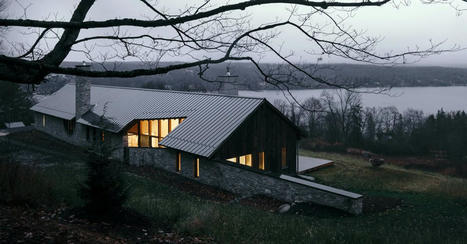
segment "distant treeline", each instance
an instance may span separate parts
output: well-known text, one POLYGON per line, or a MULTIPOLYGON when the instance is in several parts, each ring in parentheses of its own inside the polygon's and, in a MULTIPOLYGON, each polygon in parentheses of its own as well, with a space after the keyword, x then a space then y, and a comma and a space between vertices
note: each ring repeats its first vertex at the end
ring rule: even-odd
MULTIPOLYGON (((325 79, 336 84, 344 84, 359 87, 399 87, 467 85, 467 68, 401 66, 393 67, 370 65, 332 64, 321 65, 309 64, 300 65, 305 70, 312 72, 314 76, 325 79)), ((219 89, 219 83, 202 80, 198 75, 199 69, 196 67, 170 72, 166 74, 128 78, 89 78, 93 83, 105 85, 137 87, 192 91, 211 91, 219 89)), ((234 82, 239 90, 259 90, 278 89, 274 86, 265 83, 263 78, 252 64, 239 62, 211 65, 204 77, 212 81, 225 81, 226 72, 228 67, 232 76, 238 76, 227 81, 234 82)), ((327 86, 310 80, 303 74, 298 72, 292 73, 289 78, 294 80, 288 85, 290 89, 310 88, 328 88, 327 86)), ((148 68, 147 64, 135 62, 109 63, 103 64, 107 70, 127 70, 139 68, 148 68)), ((262 64, 261 67, 266 71, 277 72, 278 64, 262 64)), ((92 70, 103 70, 103 65, 92 64, 92 70)), ((65 62, 63 66, 68 67, 79 64, 75 62, 65 62)), ((290 73, 283 66, 279 66, 283 73, 290 73)), ((158 66, 166 66, 174 63, 159 63, 158 66)), ((47 80, 52 81, 58 77, 50 76, 47 80)))
POLYGON ((316 150, 344 150, 349 147, 365 149, 375 153, 380 153, 390 155, 431 155, 435 157, 441 157, 455 161, 467 161, 467 115, 464 111, 448 112, 441 110, 434 115, 424 116, 422 111, 409 109, 401 113, 395 107, 369 108, 363 108, 360 95, 337 89, 334 94, 324 91, 320 98, 311 98, 305 101, 301 107, 295 104, 291 104, 278 100, 274 102, 275 106, 284 113, 297 125, 301 128, 303 134, 309 138, 304 140, 302 146, 316 150))

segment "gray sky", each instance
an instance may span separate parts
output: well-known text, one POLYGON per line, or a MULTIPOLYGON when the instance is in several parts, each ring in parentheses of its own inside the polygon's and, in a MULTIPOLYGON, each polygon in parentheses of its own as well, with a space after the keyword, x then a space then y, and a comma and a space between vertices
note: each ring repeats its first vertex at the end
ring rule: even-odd
MULTIPOLYGON (((354 17, 346 22, 346 26, 350 25, 357 29, 367 30, 367 35, 383 37, 378 50, 384 52, 393 50, 400 52, 417 45, 423 48, 428 46, 429 40, 438 41, 446 41, 445 47, 449 49, 454 43, 467 48, 467 11, 460 13, 448 5, 436 4, 422 4, 419 0, 414 0, 407 6, 395 7, 391 4, 381 7, 369 7, 356 10, 354 17)), ((98 0, 88 15, 88 19, 97 20, 120 17, 127 17, 142 18, 154 15, 137 0, 98 0)), ((46 18, 53 19, 57 18, 65 20, 70 17, 77 0, 18 0, 18 2, 27 5, 31 3, 28 13, 28 18, 41 19, 46 18)), ((253 25, 268 22, 277 18, 285 18, 286 14, 284 9, 288 5, 268 5, 247 9, 251 16, 253 25)), ((432 56, 421 61, 416 65, 433 65, 467 67, 467 51, 462 51, 455 53, 450 53, 432 56)), ((307 59, 308 57, 303 52, 309 44, 302 38, 289 38, 299 36, 290 30, 284 30, 280 40, 288 50, 295 51, 297 58, 307 59)), ((170 1, 160 0, 159 4, 173 11, 193 1, 174 0, 170 1)), ((7 13, 10 18, 22 16, 22 11, 17 2, 11 1, 7 13)), ((6 36, 11 42, 20 38, 17 32, 12 31, 6 36)), ((82 56, 78 54, 71 54, 66 60, 81 60, 82 56)), ((344 62, 340 59, 324 57, 322 62, 344 62)), ((467 3, 457 0, 456 4, 467 9, 467 3)), ((272 57, 267 56, 263 61, 275 61, 272 57)))

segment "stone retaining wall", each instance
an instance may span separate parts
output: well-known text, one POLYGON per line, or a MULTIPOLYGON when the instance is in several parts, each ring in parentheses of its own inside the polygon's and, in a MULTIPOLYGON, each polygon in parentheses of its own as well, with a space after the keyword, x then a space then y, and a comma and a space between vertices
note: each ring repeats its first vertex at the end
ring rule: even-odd
MULTIPOLYGON (((193 169, 196 157, 192 154, 182 153, 181 170, 180 174, 205 184, 215 186, 242 195, 250 195, 261 194, 285 201, 290 202, 311 202, 332 207, 346 211, 353 214, 360 214, 362 210, 362 197, 350 197, 347 195, 324 190, 290 181, 274 176, 254 171, 240 165, 232 165, 228 163, 200 158, 200 177, 195 179, 193 169)), ((128 163, 139 166, 145 165, 149 165, 164 169, 170 172, 176 172, 176 152, 170 149, 132 148, 128 148, 128 163)))

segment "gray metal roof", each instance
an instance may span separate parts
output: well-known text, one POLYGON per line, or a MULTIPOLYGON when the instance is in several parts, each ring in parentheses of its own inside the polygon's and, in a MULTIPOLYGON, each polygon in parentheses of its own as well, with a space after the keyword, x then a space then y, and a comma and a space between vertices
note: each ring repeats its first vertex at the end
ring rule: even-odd
MULTIPOLYGON (((228 136, 265 100, 258 98, 243 97, 212 94, 184 92, 106 86, 92 85, 91 90, 91 99, 92 109, 81 117, 77 122, 96 127, 102 127, 102 114, 105 119, 105 129, 117 133, 134 120, 139 119, 171 118, 186 117, 186 119, 162 140, 160 145, 206 157, 210 157, 228 136)), ((74 82, 66 85, 55 93, 49 96, 31 108, 35 111, 66 119, 73 119, 75 112, 75 87, 74 82)))

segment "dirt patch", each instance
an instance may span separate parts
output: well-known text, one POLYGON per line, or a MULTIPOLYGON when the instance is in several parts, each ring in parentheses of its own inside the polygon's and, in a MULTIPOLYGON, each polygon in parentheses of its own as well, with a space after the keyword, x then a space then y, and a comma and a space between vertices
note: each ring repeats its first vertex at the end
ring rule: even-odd
POLYGON ((0 205, 0 212, 0 243, 14 243, 18 242, 37 243, 122 243, 145 242, 168 243, 213 243, 212 239, 208 238, 188 236, 138 226, 126 225, 120 225, 103 222, 94 223, 83 219, 77 218, 73 215, 68 215, 69 211, 65 208, 60 208, 52 210, 42 209, 31 209, 23 207, 0 205))

